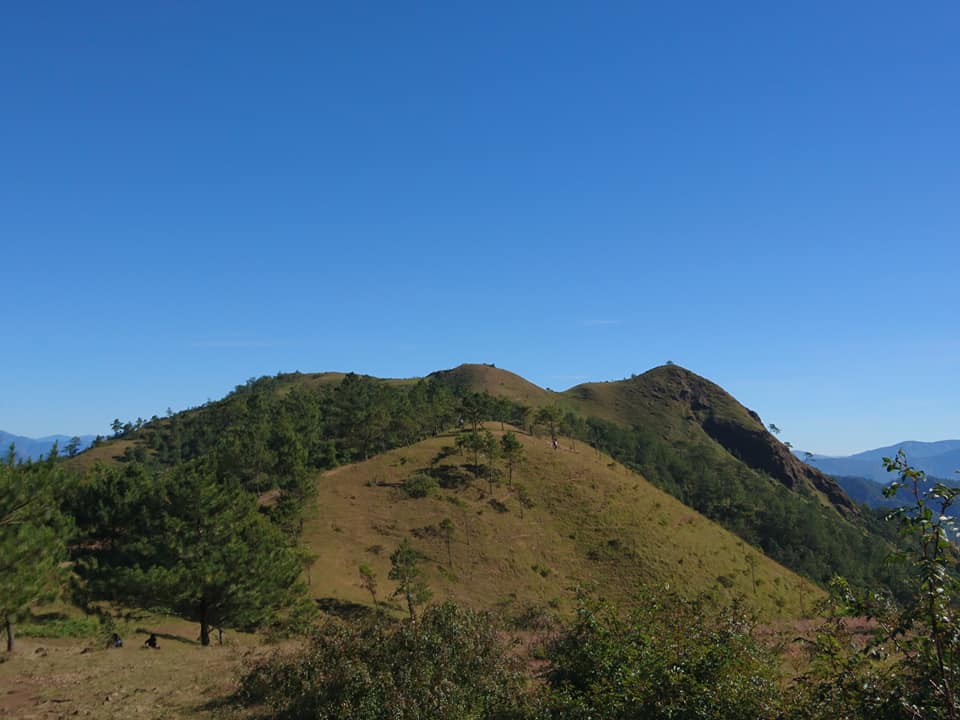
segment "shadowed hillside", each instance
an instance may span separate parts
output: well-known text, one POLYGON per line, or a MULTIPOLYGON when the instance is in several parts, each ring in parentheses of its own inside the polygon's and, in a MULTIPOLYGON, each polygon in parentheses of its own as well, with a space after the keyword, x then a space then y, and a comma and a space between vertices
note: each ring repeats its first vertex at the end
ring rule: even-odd
POLYGON ((654 428, 657 434, 668 441, 713 441, 750 467, 768 474, 793 490, 816 492, 845 515, 856 514, 856 507, 833 479, 797 459, 786 446, 767 431, 758 415, 742 405, 719 386, 677 365, 664 365, 623 381, 581 384, 563 393, 583 415, 596 416, 626 425, 654 428))

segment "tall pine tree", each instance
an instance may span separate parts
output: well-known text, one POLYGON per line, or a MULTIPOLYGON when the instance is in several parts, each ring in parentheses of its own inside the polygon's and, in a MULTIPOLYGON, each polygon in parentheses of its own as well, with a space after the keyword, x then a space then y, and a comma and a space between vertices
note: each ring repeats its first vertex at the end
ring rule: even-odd
POLYGON ((32 604, 51 598, 58 592, 64 574, 61 565, 66 555, 65 541, 69 525, 60 512, 53 493, 54 480, 59 476, 53 454, 48 460, 37 463, 14 466, 12 455, 6 463, 0 464, 0 618, 7 637, 7 651, 13 651, 15 642, 14 625, 29 609, 32 604))

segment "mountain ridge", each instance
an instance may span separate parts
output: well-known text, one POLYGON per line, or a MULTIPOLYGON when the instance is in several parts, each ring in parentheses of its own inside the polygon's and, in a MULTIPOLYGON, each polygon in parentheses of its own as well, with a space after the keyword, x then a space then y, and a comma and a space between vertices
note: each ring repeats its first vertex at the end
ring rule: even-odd
POLYGON ((903 449, 911 465, 926 472, 929 476, 950 480, 957 479, 955 473, 960 467, 960 440, 950 439, 930 442, 920 441, 907 441, 864 451, 846 456, 829 456, 813 454, 809 461, 825 473, 832 476, 857 477, 865 478, 877 483, 887 483, 892 478, 883 467, 882 458, 895 456, 899 450, 903 449))
MULTIPOLYGON (((73 436, 69 436, 57 434, 36 438, 18 435, 0 430, 0 448, 5 453, 11 442, 15 448, 15 456, 18 461, 35 460, 49 453, 54 443, 58 443, 58 450, 62 453, 73 436)), ((77 436, 80 441, 79 451, 87 449, 95 439, 94 435, 77 436)))

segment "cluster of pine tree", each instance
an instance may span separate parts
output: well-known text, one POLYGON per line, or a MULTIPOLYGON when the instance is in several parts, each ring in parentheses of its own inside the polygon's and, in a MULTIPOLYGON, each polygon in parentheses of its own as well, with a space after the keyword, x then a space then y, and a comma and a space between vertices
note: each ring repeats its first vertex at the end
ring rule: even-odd
POLYGON ((116 435, 133 441, 119 466, 99 464, 83 473, 67 473, 55 450, 43 462, 16 464, 12 452, 0 471, 0 615, 12 647, 15 623, 32 605, 68 587, 74 600, 90 608, 103 601, 171 612, 199 623, 201 643, 209 644, 212 630, 249 629, 283 620, 294 622, 310 615, 302 577, 311 557, 299 542, 304 516, 315 495, 315 472, 414 442, 468 419, 513 419, 519 408, 485 394, 456 392, 431 380, 396 387, 351 373, 337 383, 305 389, 294 375, 250 381, 223 400, 166 419, 116 425, 116 435))

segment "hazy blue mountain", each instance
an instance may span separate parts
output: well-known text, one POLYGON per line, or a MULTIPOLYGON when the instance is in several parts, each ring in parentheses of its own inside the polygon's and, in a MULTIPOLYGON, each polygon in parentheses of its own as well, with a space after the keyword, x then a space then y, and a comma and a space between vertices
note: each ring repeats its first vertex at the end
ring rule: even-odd
POLYGON ((952 480, 958 477, 955 473, 960 467, 960 440, 944 440, 935 442, 908 441, 843 457, 816 455, 808 460, 802 452, 795 453, 800 457, 825 473, 838 479, 842 477, 853 477, 866 478, 878 483, 885 483, 889 481, 888 473, 883 469, 882 458, 895 455, 899 449, 903 449, 912 465, 927 472, 928 475, 943 479, 952 480))
MULTIPOLYGON (((11 443, 15 445, 16 456, 17 460, 38 459, 41 455, 47 456, 55 441, 58 445, 60 452, 64 452, 66 445, 70 442, 71 436, 59 435, 53 435, 40 438, 32 438, 16 435, 0 430, 0 448, 4 457, 11 443)), ((80 449, 85 449, 90 446, 96 436, 90 435, 79 436, 81 442, 80 449)))

